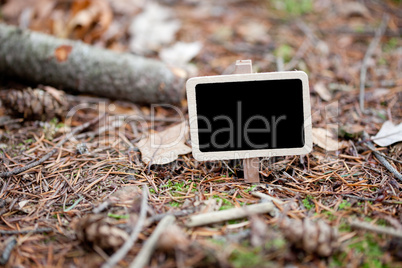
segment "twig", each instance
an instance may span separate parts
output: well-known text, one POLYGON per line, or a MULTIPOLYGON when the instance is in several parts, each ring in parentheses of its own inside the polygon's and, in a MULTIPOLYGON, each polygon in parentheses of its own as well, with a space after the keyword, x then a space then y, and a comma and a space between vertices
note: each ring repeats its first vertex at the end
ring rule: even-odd
POLYGON ((149 225, 155 222, 157 222, 161 220, 167 216, 170 215, 177 217, 181 217, 186 216, 195 212, 194 209, 184 209, 186 210, 181 210, 177 211, 164 213, 155 215, 147 219, 145 225, 149 225))
POLYGON ((302 57, 303 57, 307 50, 310 44, 309 43, 307 39, 305 39, 297 51, 295 55, 291 60, 291 61, 284 66, 284 70, 290 70, 294 68, 298 63, 302 57))
POLYGON ((284 71, 284 61, 283 57, 279 56, 277 58, 276 56, 276 61, 277 71, 284 71))
POLYGON ((24 166, 25 167, 16 168, 10 171, 0 173, 0 177, 5 178, 15 175, 17 175, 25 171, 35 167, 42 164, 55 154, 58 152, 59 147, 60 147, 75 135, 80 132, 81 132, 92 125, 97 123, 103 116, 100 116, 90 121, 85 123, 82 125, 77 127, 72 131, 66 135, 64 139, 60 140, 55 146, 55 148, 38 160, 30 163, 24 166))
POLYGON ((115 266, 119 261, 123 259, 135 243, 141 230, 142 230, 146 218, 146 214, 148 209, 147 201, 148 203, 148 188, 145 184, 142 190, 143 194, 142 198, 140 215, 138 220, 130 236, 125 242, 122 247, 109 258, 106 263, 105 263, 100 267, 105 268, 111 268, 115 266))
POLYGON ((352 195, 348 194, 334 193, 335 194, 339 194, 343 196, 359 200, 363 201, 378 202, 386 204, 394 204, 399 205, 397 204, 402 204, 402 202, 398 201, 394 201, 386 200, 378 201, 374 198, 369 198, 357 196, 352 195))
POLYGON ((6 241, 6 245, 0 258, 0 265, 6 265, 10 257, 12 251, 17 243, 16 237, 12 237, 6 241))
POLYGON ((300 28, 299 29, 303 31, 303 32, 311 42, 314 46, 317 46, 319 44, 320 40, 314 33, 312 30, 303 20, 299 19, 296 21, 296 25, 300 28))
MULTIPOLYGON (((377 152, 375 147, 371 141, 367 140, 364 142, 369 149, 374 153, 378 161, 386 167, 389 171, 395 175, 395 177, 402 181, 402 176, 386 159, 381 153, 377 152)), ((364 138, 368 136, 367 133, 364 133, 364 138)))
POLYGON ((11 230, 13 231, 5 230, 0 230, 0 234, 5 235, 25 234, 32 233, 46 233, 51 232, 54 230, 51 228, 37 228, 39 229, 27 230, 11 230))
POLYGON ((109 207, 112 203, 112 201, 111 203, 108 199, 107 201, 105 201, 92 210, 93 213, 96 214, 97 214, 103 211, 109 207))
MULTIPOLYGON (((79 197, 70 207, 66 208, 65 207, 65 201, 63 204, 63 212, 67 212, 71 210, 75 207, 83 200, 83 196, 81 195, 79 195, 79 197)), ((66 202, 66 199, 65 200, 66 202)))
POLYGON ((374 37, 369 45, 369 46, 363 59, 362 65, 360 73, 360 93, 359 97, 360 107, 361 112, 364 112, 364 102, 365 86, 367 70, 367 63, 370 58, 371 58, 374 51, 381 39, 387 27, 387 26, 389 19, 389 15, 385 14, 383 17, 381 24, 378 29, 377 29, 374 37))
POLYGON ((402 231, 391 227, 382 227, 384 226, 373 225, 367 222, 356 221, 352 221, 351 223, 351 227, 355 228, 364 229, 362 230, 372 231, 377 233, 390 235, 395 237, 402 238, 402 231))
POLYGON ((377 151, 375 147, 369 147, 367 146, 371 151, 376 153, 384 157, 385 158, 386 158, 393 161, 394 162, 401 163, 402 165, 402 161, 396 159, 388 156, 378 151, 377 151))
POLYGON ((154 251, 157 245, 158 240, 161 235, 167 228, 173 224, 175 220, 175 216, 168 215, 160 221, 160 222, 157 226, 152 234, 145 243, 144 245, 132 263, 130 264, 130 268, 141 268, 145 266, 149 263, 150 258, 154 251))
POLYGON ((260 214, 272 212, 275 208, 273 204, 270 202, 268 203, 264 203, 251 205, 239 208, 235 208, 222 211, 216 211, 197 215, 191 216, 186 224, 187 227, 193 227, 210 224, 230 220, 244 218, 250 215, 255 214, 260 214))
POLYGON ((252 195, 256 197, 260 197, 259 198, 268 200, 273 201, 279 204, 283 204, 284 203, 283 201, 279 199, 268 195, 260 192, 251 192, 251 196, 252 195))

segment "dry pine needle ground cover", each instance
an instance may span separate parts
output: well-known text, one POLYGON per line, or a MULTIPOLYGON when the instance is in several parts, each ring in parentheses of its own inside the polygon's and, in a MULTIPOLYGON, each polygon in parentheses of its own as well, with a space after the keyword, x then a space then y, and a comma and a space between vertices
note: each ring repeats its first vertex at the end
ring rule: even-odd
MULTIPOLYGON (((218 1, 159 1, 175 12, 174 17, 182 22, 175 39, 185 42, 202 42, 202 48, 191 64, 197 68, 200 75, 214 75, 230 72, 236 59, 252 59, 255 71, 304 70, 309 74, 311 94, 313 128, 337 130, 338 135, 326 140, 339 140, 339 150, 325 150, 332 145, 315 140, 313 151, 308 155, 261 159, 261 185, 244 184, 241 161, 196 162, 189 153, 166 165, 147 165, 135 144, 143 135, 164 130, 180 122, 177 111, 159 106, 153 114, 150 107, 84 96, 60 95, 55 103, 55 90, 41 88, 52 94, 45 100, 38 97, 39 91, 31 90, 23 96, 13 89, 26 87, 21 82, 2 77, 1 89, 10 91, 2 95, 3 102, 0 135, 1 150, 0 231, 1 264, 10 267, 97 267, 109 260, 141 223, 135 243, 117 265, 128 267, 157 230, 156 226, 165 215, 174 215, 177 221, 164 231, 151 258, 150 267, 265 267, 293 265, 304 267, 400 267, 402 263, 402 179, 402 146, 400 142, 384 147, 375 147, 369 137, 377 134, 384 122, 389 120, 396 124, 402 122, 402 62, 400 37, 402 25, 400 1, 218 1), (186 223, 191 215, 273 201, 274 212, 197 227, 188 227, 186 223), (365 86, 365 112, 359 108, 359 89, 361 81, 365 86), (64 116, 67 110, 76 105, 84 107, 67 120, 64 116), (143 121, 120 124, 123 116, 136 116, 143 121), (367 59, 363 60, 376 35, 378 42, 367 59), (385 22, 384 32, 378 35, 381 22, 385 22), (368 70, 362 81, 361 69, 368 70), (19 115, 6 115, 19 109, 19 115), (18 174, 6 173, 19 168, 18 174), (147 197, 144 218, 144 196, 147 197), (388 165, 378 159, 383 156, 388 165)), ((41 6, 55 1, 27 1, 23 6, 0 0, 3 5, 2 20, 8 23, 20 23, 27 19, 19 14, 27 6, 37 13, 27 25, 32 29, 75 39, 121 51, 129 50, 128 24, 131 18, 141 13, 143 6, 128 9, 130 1, 103 1, 98 7, 93 0, 82 6, 74 2, 47 6, 55 21, 49 26, 48 17, 39 12, 41 6), (64 32, 55 26, 58 19, 63 22, 70 14, 89 7, 97 12, 84 27, 76 27, 72 21, 64 32)), ((187 117, 185 100, 179 110, 187 117)), ((158 48, 148 57, 157 57, 158 48)))

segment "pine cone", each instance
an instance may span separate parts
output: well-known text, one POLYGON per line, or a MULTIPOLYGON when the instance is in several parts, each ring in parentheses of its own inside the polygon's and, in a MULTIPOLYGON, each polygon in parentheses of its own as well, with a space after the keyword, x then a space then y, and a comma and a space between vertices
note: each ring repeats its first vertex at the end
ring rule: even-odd
POLYGON ((302 249, 308 253, 313 253, 319 256, 323 257, 327 257, 334 253, 339 247, 337 229, 333 228, 321 220, 314 222, 308 219, 300 220, 291 220, 289 219, 281 222, 280 227, 284 236, 295 246, 300 249, 302 249))
POLYGON ((87 215, 72 224, 75 231, 78 239, 83 243, 89 246, 93 246, 95 245, 105 250, 116 250, 122 246, 125 241, 128 237, 128 234, 124 231, 118 228, 113 226, 109 219, 104 215, 90 214, 92 215, 87 215))
POLYGON ((42 89, 37 88, 35 89, 28 88, 21 91, 13 89, 0 91, 0 98, 7 113, 18 116, 22 116, 28 120, 41 120, 43 121, 52 119, 56 117, 59 118, 63 118, 68 106, 64 92, 55 89, 51 87, 45 87, 42 89))
POLYGON ((190 245, 190 241, 185 233, 178 225, 174 224, 173 224, 163 232, 158 241, 157 246, 159 249, 167 252, 177 248, 180 249, 185 250, 190 245))

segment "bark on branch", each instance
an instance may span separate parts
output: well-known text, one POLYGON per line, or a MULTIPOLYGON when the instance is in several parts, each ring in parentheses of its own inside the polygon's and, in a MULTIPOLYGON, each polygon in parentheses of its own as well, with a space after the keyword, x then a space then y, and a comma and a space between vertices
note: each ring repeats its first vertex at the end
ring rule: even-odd
POLYGON ((184 95, 184 82, 187 76, 183 70, 172 68, 159 61, 145 58, 126 53, 119 53, 91 46, 81 42, 57 38, 44 34, 20 29, 16 27, 3 24, 0 24, 0 73, 11 76, 15 76, 32 82, 44 84, 81 93, 91 94, 115 99, 126 100, 138 103, 179 103, 184 95))

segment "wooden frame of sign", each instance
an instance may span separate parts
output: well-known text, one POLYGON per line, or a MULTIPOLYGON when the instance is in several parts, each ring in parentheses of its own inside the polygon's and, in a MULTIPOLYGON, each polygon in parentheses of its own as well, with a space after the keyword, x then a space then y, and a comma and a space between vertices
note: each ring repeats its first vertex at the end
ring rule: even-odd
POLYGON ((236 61, 236 74, 190 78, 187 82, 186 87, 189 113, 190 131, 193 155, 196 160, 201 161, 236 159, 244 159, 245 182, 259 182, 259 157, 267 157, 289 155, 300 155, 309 153, 312 148, 311 113, 308 79, 307 75, 302 71, 259 73, 251 73, 251 60, 236 61))

